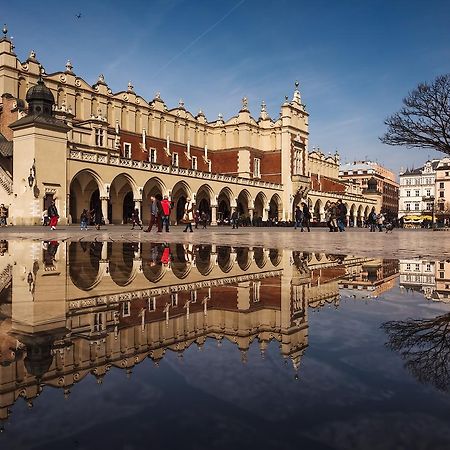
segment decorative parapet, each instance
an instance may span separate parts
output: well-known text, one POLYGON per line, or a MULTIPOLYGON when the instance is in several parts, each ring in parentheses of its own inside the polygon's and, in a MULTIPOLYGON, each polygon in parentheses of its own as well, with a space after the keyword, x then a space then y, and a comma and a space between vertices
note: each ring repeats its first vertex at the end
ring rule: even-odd
POLYGON ((169 174, 202 179, 207 180, 239 184, 264 188, 268 188, 282 191, 284 185, 265 181, 232 176, 209 172, 205 172, 192 169, 183 168, 152 163, 148 161, 135 160, 93 152, 75 149, 71 149, 69 155, 69 159, 108 165, 117 166, 140 170, 144 170, 152 172, 169 174))

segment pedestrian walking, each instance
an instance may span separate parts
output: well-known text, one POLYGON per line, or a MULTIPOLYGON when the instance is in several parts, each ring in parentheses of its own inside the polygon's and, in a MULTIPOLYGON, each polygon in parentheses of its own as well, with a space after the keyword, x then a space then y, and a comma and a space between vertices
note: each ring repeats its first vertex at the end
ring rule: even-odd
POLYGON ((170 218, 170 214, 172 207, 172 205, 168 198, 168 196, 164 196, 163 200, 161 201, 162 213, 162 227, 165 228, 165 232, 169 232, 170 218))
POLYGON ((239 227, 239 214, 237 210, 237 208, 235 208, 231 216, 232 229, 238 229, 239 227))
POLYGON ((340 198, 336 203, 337 211, 337 222, 338 228, 340 232, 344 232, 345 230, 346 223, 347 219, 347 208, 340 198))
POLYGON ((379 233, 383 231, 383 227, 385 219, 384 214, 380 212, 377 216, 376 221, 379 233))
POLYGON ((134 230, 135 226, 141 227, 140 228, 142 231, 143 227, 139 215, 139 209, 137 208, 135 208, 132 213, 132 217, 131 215, 132 221, 132 230, 134 230))
POLYGON ((102 212, 100 207, 98 207, 91 211, 91 216, 94 223, 96 229, 99 231, 103 221, 103 217, 102 212))
POLYGON ((302 202, 301 205, 302 205, 303 219, 302 227, 301 231, 303 231, 303 226, 305 226, 306 227, 308 232, 310 232, 310 226, 311 214, 309 210, 309 208, 306 202, 302 202))
POLYGON ((328 220, 328 225, 331 233, 332 232, 338 232, 338 223, 337 225, 338 209, 336 203, 332 202, 329 206, 328 211, 328 215, 329 219, 328 220))
POLYGON ((200 223, 201 217, 199 210, 196 210, 194 213, 194 217, 195 229, 198 229, 198 224, 200 223))
POLYGON ((368 220, 368 221, 370 232, 375 232, 377 227, 377 215, 375 209, 375 207, 373 207, 369 215, 368 220))
POLYGON ((80 230, 87 230, 88 228, 89 216, 88 211, 87 209, 83 209, 83 211, 80 216, 80 230))
POLYGON ((7 225, 8 208, 3 204, 0 204, 0 226, 2 227, 6 227, 7 225))
POLYGON ((193 232, 192 223, 194 220, 193 213, 194 215, 194 205, 191 203, 190 198, 188 198, 185 205, 184 209, 183 222, 186 226, 183 232, 187 232, 188 228, 191 232, 193 232))
POLYGON ((295 231, 299 226, 301 229, 302 232, 303 230, 303 225, 302 227, 303 219, 303 212, 298 204, 295 209, 294 218, 294 227, 295 231))
POLYGON ((145 232, 151 232, 152 228, 156 223, 157 228, 157 232, 162 232, 162 223, 161 225, 162 211, 161 203, 155 196, 151 196, 150 199, 150 220, 149 225, 145 232))
POLYGON ((55 200, 52 200, 51 204, 48 209, 48 215, 50 218, 50 223, 49 223, 51 230, 55 230, 58 222, 59 216, 57 208, 55 202, 55 200))

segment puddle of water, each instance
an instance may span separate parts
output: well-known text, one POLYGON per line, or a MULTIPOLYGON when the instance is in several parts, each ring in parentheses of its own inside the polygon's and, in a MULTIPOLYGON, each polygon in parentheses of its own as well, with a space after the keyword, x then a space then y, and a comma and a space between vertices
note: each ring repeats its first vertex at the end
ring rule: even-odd
POLYGON ((0 420, 4 432, 0 437, 3 448, 89 448, 99 444, 110 449, 141 448, 151 440, 155 447, 226 448, 233 446, 257 448, 363 448, 448 448, 450 437, 448 414, 450 410, 450 261, 380 259, 276 249, 179 244, 25 241, 0 241, 0 420))

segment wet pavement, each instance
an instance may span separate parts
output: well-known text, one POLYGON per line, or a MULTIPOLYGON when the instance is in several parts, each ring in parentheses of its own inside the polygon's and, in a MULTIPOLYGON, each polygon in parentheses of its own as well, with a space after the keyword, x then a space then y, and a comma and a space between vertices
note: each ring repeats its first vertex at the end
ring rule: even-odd
POLYGON ((312 228, 310 233, 303 233, 290 227, 241 227, 237 231, 227 226, 209 227, 205 230, 199 228, 192 233, 183 233, 183 226, 172 226, 169 233, 155 231, 148 233, 136 230, 131 230, 129 226, 117 225, 106 225, 98 232, 93 226, 87 231, 81 231, 77 225, 61 226, 53 232, 47 227, 36 226, 32 227, 9 227, 0 229, 0 239, 25 239, 96 240, 156 242, 160 241, 199 244, 220 243, 233 246, 248 246, 259 245, 313 252, 328 252, 399 258, 415 257, 450 258, 450 231, 416 230, 395 229, 392 233, 379 232, 371 233, 365 228, 349 228, 343 233, 330 233, 324 228, 312 228))
MULTIPOLYGON (((0 448, 10 449, 128 449, 152 448, 225 449, 233 448, 284 449, 449 449, 450 441, 450 264, 445 257, 416 257, 413 252, 395 257, 357 252, 292 250, 300 233, 282 229, 220 233, 220 244, 171 241, 176 237, 188 240, 201 236, 201 230, 186 237, 176 228, 168 240, 153 243, 154 236, 144 233, 144 243, 126 231, 96 233, 92 242, 69 228, 73 240, 42 240, 21 233, 20 238, 0 241, 0 422, 0 448), (254 244, 241 244, 249 233, 254 244), (128 241, 114 241, 121 233, 128 241), (272 244, 262 244, 272 236, 272 244), (227 238, 237 243, 228 246, 227 238)), ((391 238, 405 243, 403 236, 441 236, 447 233, 401 232, 391 238)), ((328 234, 315 229, 307 237, 328 245, 328 234)), ((360 230, 336 235, 345 249, 350 235, 359 240, 360 230)), ((379 233, 374 242, 392 237, 379 233)))

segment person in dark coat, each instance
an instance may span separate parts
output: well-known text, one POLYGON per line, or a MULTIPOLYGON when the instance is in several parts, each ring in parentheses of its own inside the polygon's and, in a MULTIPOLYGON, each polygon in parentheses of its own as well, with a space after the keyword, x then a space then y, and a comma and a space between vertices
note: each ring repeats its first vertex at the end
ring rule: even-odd
POLYGON ((303 224, 301 232, 302 230, 303 232, 303 226, 305 226, 306 227, 308 232, 310 232, 310 226, 311 214, 309 210, 308 206, 306 202, 302 202, 301 205, 302 205, 303 217, 303 224))
POLYGON ((339 231, 341 232, 345 231, 345 227, 347 219, 347 208, 340 198, 337 202, 338 217, 337 222, 339 231))
POLYGON ((54 200, 52 200, 51 204, 48 209, 48 215, 50 218, 50 223, 49 223, 51 230, 55 230, 58 222, 59 216, 59 214, 54 200))
POLYGON ((157 232, 162 232, 162 215, 163 211, 162 208, 161 203, 155 196, 151 196, 150 199, 150 220, 148 228, 144 231, 149 232, 151 232, 152 229, 154 224, 158 225, 157 226, 157 232))
POLYGON ((303 212, 298 204, 295 209, 294 218, 294 229, 297 229, 299 226, 301 229, 302 232, 303 230, 303 225, 302 227, 303 217, 303 212))

